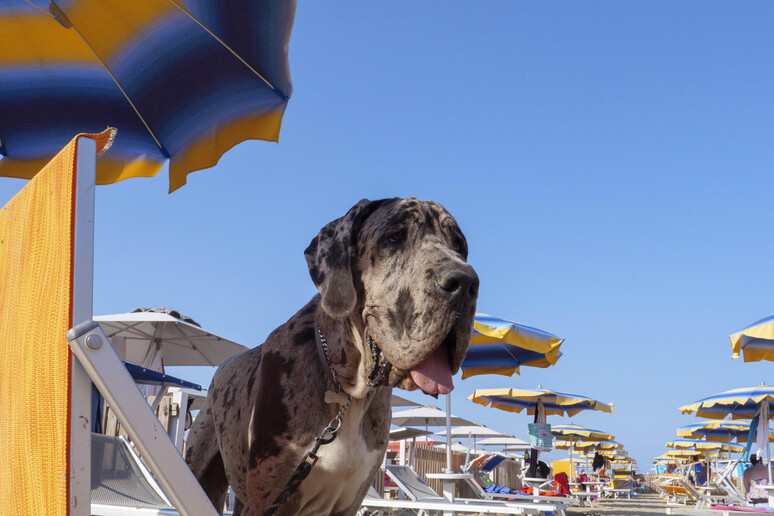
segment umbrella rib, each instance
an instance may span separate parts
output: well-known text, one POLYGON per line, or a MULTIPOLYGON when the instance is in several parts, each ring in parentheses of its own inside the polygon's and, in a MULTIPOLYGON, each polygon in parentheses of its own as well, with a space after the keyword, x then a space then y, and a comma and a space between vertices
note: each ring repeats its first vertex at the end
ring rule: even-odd
POLYGON ((242 63, 244 65, 259 78, 280 97, 283 101, 287 101, 288 97, 272 84, 248 63, 224 41, 215 34, 199 20, 189 12, 189 11, 179 4, 177 0, 168 0, 187 16, 196 23, 242 63))
MULTIPOLYGON (((159 148, 162 153, 167 159, 170 155, 161 143, 147 123, 122 86, 105 62, 88 42, 73 24, 71 27, 105 69, 121 92, 144 126, 159 148)), ((59 9, 54 2, 50 0, 52 5, 59 9)))
POLYGON ((128 333, 132 336, 126 338, 140 338, 149 340, 153 338, 153 335, 143 331, 139 327, 139 323, 128 325, 122 328, 117 326, 114 331, 107 334, 111 338, 120 333, 124 332, 128 333))
POLYGON ((42 12, 47 13, 47 11, 43 8, 36 4, 30 0, 23 0, 27 3, 42 12))

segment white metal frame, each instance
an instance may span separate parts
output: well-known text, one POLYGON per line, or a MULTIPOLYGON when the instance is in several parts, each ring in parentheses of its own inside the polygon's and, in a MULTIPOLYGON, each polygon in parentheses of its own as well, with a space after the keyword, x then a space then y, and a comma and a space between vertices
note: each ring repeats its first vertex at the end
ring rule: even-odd
MULTIPOLYGON (((92 138, 80 137, 76 143, 77 156, 75 174, 75 218, 73 242, 72 299, 72 326, 92 318, 93 305, 94 203, 96 157, 96 143, 92 138)), ((70 414, 70 471, 69 512, 70 516, 87 516, 91 514, 90 509, 91 429, 91 405, 92 391, 91 380, 77 359, 73 355, 71 359, 70 414)))
POLYGON ((217 514, 211 503, 136 385, 99 325, 93 321, 86 321, 68 331, 67 337, 73 352, 115 413, 142 456, 143 460, 154 474, 174 506, 184 515, 201 516, 217 514))
MULTIPOLYGON (((66 333, 72 352, 70 439, 70 489, 69 512, 71 516, 87 516, 91 514, 90 499, 91 439, 91 382, 95 384, 116 414, 171 501, 182 515, 199 516, 213 516, 217 513, 161 424, 142 395, 99 325, 92 321, 93 309, 94 217, 96 142, 90 138, 80 137, 77 142, 74 245, 73 254, 73 290, 72 329, 66 333)), ((130 514, 141 514, 135 509, 130 514)))

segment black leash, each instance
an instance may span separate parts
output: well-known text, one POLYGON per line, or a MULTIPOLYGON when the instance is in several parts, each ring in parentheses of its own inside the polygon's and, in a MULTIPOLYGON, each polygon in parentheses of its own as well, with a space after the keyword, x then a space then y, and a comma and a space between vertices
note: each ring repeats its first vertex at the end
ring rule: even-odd
POLYGON ((325 403, 339 403, 341 407, 335 416, 315 439, 314 445, 306 453, 294 472, 283 491, 279 494, 271 506, 264 512, 264 516, 270 516, 296 492, 305 478, 309 475, 319 458, 317 454, 320 447, 334 441, 342 424, 343 415, 350 406, 351 398, 348 394, 343 393, 335 371, 331 365, 327 347, 327 343, 321 331, 318 329, 319 340, 316 339, 318 344, 318 350, 327 366, 335 384, 336 392, 326 391, 325 396, 325 403))

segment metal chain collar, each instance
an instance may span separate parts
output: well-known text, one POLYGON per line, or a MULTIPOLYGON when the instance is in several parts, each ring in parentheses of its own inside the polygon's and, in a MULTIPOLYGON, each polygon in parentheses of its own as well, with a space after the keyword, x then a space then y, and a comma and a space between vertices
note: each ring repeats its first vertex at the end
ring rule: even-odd
MULTIPOLYGON (((296 492, 305 478, 309 475, 319 458, 317 454, 321 446, 329 444, 335 440, 343 422, 343 417, 351 403, 351 397, 345 393, 346 399, 334 417, 315 440, 311 449, 307 451, 288 482, 285 488, 277 497, 271 506, 264 512, 264 516, 270 516, 296 492)), ((326 363, 332 375, 337 392, 342 390, 335 371, 330 362, 327 343, 322 333, 318 328, 321 346, 326 363)), ((326 403, 340 402, 341 396, 329 398, 326 391, 326 403)))

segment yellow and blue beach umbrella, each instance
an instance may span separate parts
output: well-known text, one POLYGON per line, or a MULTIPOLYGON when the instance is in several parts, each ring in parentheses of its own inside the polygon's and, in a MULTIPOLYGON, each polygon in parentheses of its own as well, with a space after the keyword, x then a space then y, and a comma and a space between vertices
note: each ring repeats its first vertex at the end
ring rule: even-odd
POLYGON ((770 361, 774 361, 774 314, 756 322, 736 333, 730 336, 730 340, 732 349, 732 358, 738 358, 742 353, 744 362, 760 361, 765 360, 770 361))
MULTIPOLYGON (((707 452, 700 452, 694 449, 671 449, 666 451, 660 458, 673 459, 684 459, 686 460, 699 457, 703 457, 707 452)), ((723 453, 718 451, 712 451, 708 453, 708 458, 724 458, 727 456, 723 453)))
POLYGON ((214 166, 225 151, 247 139, 277 141, 284 112, 292 91, 288 61, 288 46, 295 13, 295 0, 241 0, 225 2, 198 0, 147 0, 132 2, 117 0, 0 0, 0 155, 0 176, 30 178, 77 133, 103 131, 108 125, 119 130, 113 147, 97 161, 97 183, 109 184, 131 177, 154 176, 169 159, 170 192, 185 184, 188 173, 214 166))
MULTIPOLYGON (((702 422, 683 426, 677 429, 677 436, 685 438, 701 439, 714 442, 746 442, 750 431, 750 422, 739 420, 735 421, 723 420, 710 420, 702 422)), ((770 433, 770 439, 774 441, 774 434, 770 433)))
POLYGON ((597 454, 608 457, 620 453, 626 454, 629 453, 625 451, 619 443, 620 448, 612 449, 587 449, 580 451, 588 458, 593 458, 597 454))
POLYGON ((542 330, 484 314, 476 314, 471 342, 461 367, 463 379, 476 375, 487 374, 496 374, 508 376, 519 373, 519 367, 524 366, 545 368, 555 364, 561 356, 560 348, 563 339, 542 330))
POLYGON ((552 425, 551 430, 554 439, 560 441, 570 441, 577 444, 581 441, 588 442, 613 441, 614 436, 606 432, 585 427, 578 425, 571 424, 567 425, 552 425))
POLYGON ((623 445, 615 440, 601 441, 588 441, 572 442, 568 440, 562 440, 556 439, 553 446, 558 449, 565 450, 571 449, 571 447, 580 451, 592 453, 590 452, 605 450, 616 450, 623 449, 623 445))
POLYGON ((766 403, 769 409, 769 414, 773 414, 772 407, 774 403, 774 388, 764 385, 750 388, 740 388, 722 392, 700 400, 691 404, 680 407, 682 413, 695 413, 696 416, 711 419, 722 419, 728 416, 732 419, 752 419, 758 411, 761 404, 766 403))
POLYGON ((743 452, 745 448, 741 445, 729 443, 715 442, 691 439, 677 439, 666 443, 666 447, 678 450, 687 450, 694 451, 694 453, 702 453, 712 451, 726 451, 734 453, 739 453, 743 452))
POLYGON ((612 403, 604 403, 585 396, 544 389, 527 389, 508 388, 504 389, 484 389, 476 390, 468 399, 478 404, 511 412, 521 412, 526 409, 528 414, 534 414, 539 401, 542 402, 546 415, 565 415, 573 416, 585 410, 592 410, 613 413, 614 408, 612 403))

